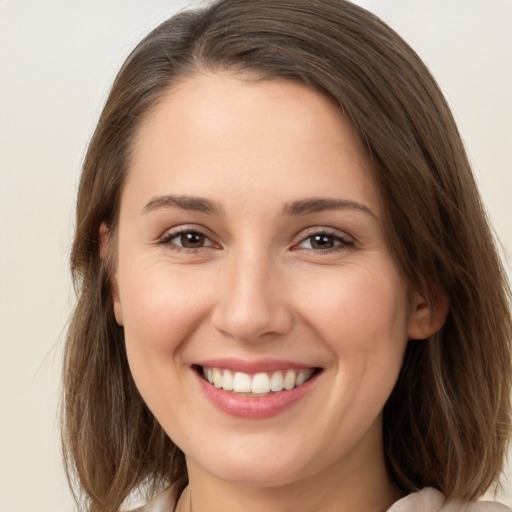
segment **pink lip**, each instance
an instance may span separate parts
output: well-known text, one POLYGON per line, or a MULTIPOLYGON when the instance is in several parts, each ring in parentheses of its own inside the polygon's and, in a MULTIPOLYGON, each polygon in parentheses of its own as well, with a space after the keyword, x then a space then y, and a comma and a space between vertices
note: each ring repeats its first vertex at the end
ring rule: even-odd
MULTIPOLYGON (((269 418, 277 415, 290 407, 306 395, 315 385, 318 379, 319 374, 317 373, 309 380, 305 383, 291 390, 285 390, 260 397, 254 397, 239 395, 217 388, 202 378, 198 372, 194 371, 197 379, 202 390, 211 403, 218 409, 223 412, 232 416, 248 419, 260 419, 269 418)), ((227 368, 224 366, 220 365, 212 367, 227 368)), ((294 363, 293 368, 298 368, 294 363)))
POLYGON ((280 370, 295 369, 306 369, 313 368, 313 366, 291 361, 271 359, 262 359, 253 361, 249 361, 240 359, 226 358, 219 358, 217 359, 210 359, 197 362, 196 364, 203 367, 212 368, 226 369, 234 372, 238 371, 250 374, 254 374, 262 372, 272 372, 280 370))

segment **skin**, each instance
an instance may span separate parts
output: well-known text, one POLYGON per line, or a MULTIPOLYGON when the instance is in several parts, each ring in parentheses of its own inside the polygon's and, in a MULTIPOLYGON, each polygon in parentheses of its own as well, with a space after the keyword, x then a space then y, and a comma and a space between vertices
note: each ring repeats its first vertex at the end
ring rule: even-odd
MULTIPOLYGON (((348 122, 328 98, 299 83, 285 80, 258 81, 230 74, 205 73, 186 79, 172 88, 141 124, 121 200, 117 242, 117 266, 113 278, 115 319, 124 327, 129 364, 139 391, 166 432, 186 455, 190 484, 177 509, 189 510, 191 496, 194 512, 239 511, 301 512, 385 511, 399 496, 386 473, 381 436, 382 410, 398 376, 408 338, 424 338, 440 324, 419 295, 410 292, 390 257, 381 220, 382 206, 369 174, 372 165, 348 122), (199 360, 219 357, 287 359, 323 369, 310 391, 292 406, 274 417, 256 420, 231 416, 215 408, 201 391, 196 373, 190 367, 199 360), (282 209, 291 203, 316 198, 350 201, 363 208, 343 207, 292 215, 282 209), (214 203, 220 212, 203 212, 153 201, 156 196, 198 196, 214 203), (187 248, 176 228, 205 234, 203 247, 187 248), (313 245, 312 234, 326 235, 324 246, 313 245)), ((102 227, 102 237, 108 245, 108 232, 102 227)))

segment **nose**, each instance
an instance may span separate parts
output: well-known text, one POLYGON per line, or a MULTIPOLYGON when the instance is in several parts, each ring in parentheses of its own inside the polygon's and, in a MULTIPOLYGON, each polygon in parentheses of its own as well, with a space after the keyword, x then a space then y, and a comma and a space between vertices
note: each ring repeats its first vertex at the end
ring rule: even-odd
POLYGON ((281 274, 277 264, 257 253, 252 255, 243 254, 235 255, 224 269, 221 278, 222 282, 219 292, 219 298, 212 314, 212 321, 216 329, 237 340, 247 342, 256 342, 270 339, 275 336, 285 334, 291 330, 293 322, 292 312, 286 299, 281 274))

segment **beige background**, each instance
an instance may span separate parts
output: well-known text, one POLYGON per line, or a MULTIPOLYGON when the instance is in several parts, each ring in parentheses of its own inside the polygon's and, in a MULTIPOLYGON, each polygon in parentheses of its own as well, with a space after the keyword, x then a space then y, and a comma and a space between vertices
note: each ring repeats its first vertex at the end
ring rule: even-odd
MULTIPOLYGON (((58 512, 75 510, 61 469, 57 413, 62 335, 74 297, 70 282, 67 260, 73 226, 73 207, 80 165, 88 141, 113 76, 133 45, 151 28, 190 2, 164 0, 0 0, 0 443, 0 510, 15 512, 58 512)), ((460 125, 491 218, 509 259, 512 252, 511 198, 512 186, 512 0, 363 0, 359 2, 377 13, 411 43, 430 67, 448 97, 460 125)), ((502 499, 512 506, 512 484, 507 485, 502 499)))

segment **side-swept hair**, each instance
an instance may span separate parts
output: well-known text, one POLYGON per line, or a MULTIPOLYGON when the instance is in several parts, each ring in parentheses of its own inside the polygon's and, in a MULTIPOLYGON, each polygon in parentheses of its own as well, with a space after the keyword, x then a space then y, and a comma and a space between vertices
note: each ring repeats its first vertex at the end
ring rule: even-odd
POLYGON ((284 77, 303 82, 332 96, 358 134, 374 164, 372 177, 383 204, 386 238, 396 265, 411 289, 422 292, 434 306, 440 294, 447 297, 451 310, 441 331, 427 340, 409 341, 401 374, 384 410, 384 446, 389 473, 405 492, 432 485, 450 498, 475 499, 499 478, 509 433, 511 376, 509 289, 459 133, 443 95, 418 55, 392 30, 372 14, 344 0, 219 0, 202 9, 181 12, 152 31, 131 53, 116 78, 91 141, 84 163, 77 203, 76 231, 71 259, 78 299, 67 336, 64 365, 63 446, 70 481, 78 480, 78 489, 85 497, 85 509, 91 512, 115 512, 129 493, 143 483, 154 489, 166 482, 174 483, 178 495, 187 483, 184 456, 163 431, 140 397, 129 371, 122 329, 115 322, 109 278, 113 262, 100 256, 100 225, 107 223, 114 239, 121 191, 130 163, 130 154, 139 124, 174 83, 198 72, 230 70, 264 79, 284 77))

